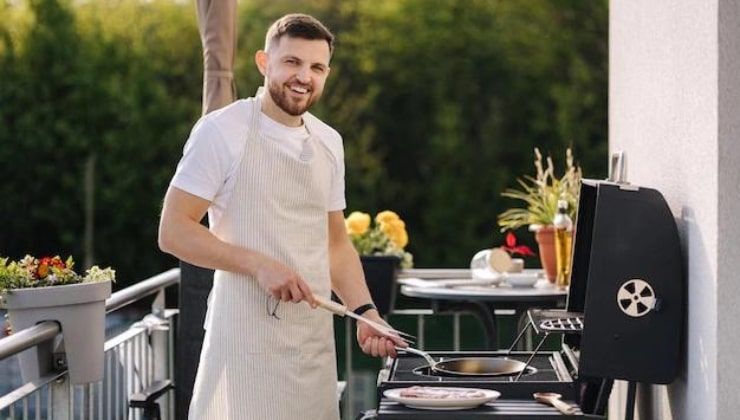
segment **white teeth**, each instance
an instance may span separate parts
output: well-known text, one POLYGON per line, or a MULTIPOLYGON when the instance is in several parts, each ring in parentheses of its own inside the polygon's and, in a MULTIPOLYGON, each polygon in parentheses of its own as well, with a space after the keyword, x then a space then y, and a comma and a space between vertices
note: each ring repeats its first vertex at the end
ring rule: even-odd
POLYGON ((298 93, 304 94, 308 92, 308 91, 306 88, 294 86, 291 86, 290 89, 298 93))

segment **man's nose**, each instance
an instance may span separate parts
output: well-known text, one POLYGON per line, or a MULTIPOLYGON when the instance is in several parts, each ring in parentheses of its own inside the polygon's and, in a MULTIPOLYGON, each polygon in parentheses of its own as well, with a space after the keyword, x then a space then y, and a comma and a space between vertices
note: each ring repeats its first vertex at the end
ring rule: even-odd
POLYGON ((309 83, 310 81, 310 68, 306 66, 305 67, 301 67, 296 76, 299 82, 304 83, 309 83))

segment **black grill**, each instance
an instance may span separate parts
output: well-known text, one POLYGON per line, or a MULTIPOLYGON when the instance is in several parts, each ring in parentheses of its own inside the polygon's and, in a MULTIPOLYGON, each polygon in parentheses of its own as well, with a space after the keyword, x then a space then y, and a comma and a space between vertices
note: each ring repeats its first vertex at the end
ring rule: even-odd
POLYGON ((567 336, 564 341, 581 350, 579 371, 582 375, 647 383, 666 384, 674 381, 679 369, 680 342, 684 312, 684 282, 678 233, 674 219, 662 195, 653 189, 603 182, 584 180, 582 184, 574 243, 573 268, 567 310, 582 312, 585 319, 582 336, 567 336))
MULTIPOLYGON (((414 385, 439 386, 462 386, 475 388, 494 389, 502 393, 502 398, 512 398, 531 399, 533 392, 554 392, 561 393, 566 399, 577 400, 574 382, 569 372, 571 369, 559 352, 540 352, 533 359, 527 372, 516 382, 516 375, 495 377, 468 377, 433 375, 428 374, 428 370, 423 369, 428 365, 423 359, 415 355, 400 353, 397 359, 393 360, 388 370, 388 378, 380 382, 379 391, 379 398, 386 389, 407 387, 414 385)), ((532 352, 499 352, 428 352, 435 360, 462 357, 507 357, 524 362, 531 356, 532 352)))
MULTIPOLYGON (((532 310, 528 312, 529 321, 508 351, 429 353, 434 357, 487 356, 511 357, 524 362, 530 367, 520 376, 485 378, 444 377, 421 374, 417 368, 426 364, 421 358, 401 354, 390 366, 388 378, 380 383, 379 391, 419 384, 435 386, 462 386, 494 389, 502 393, 502 400, 531 400, 533 392, 556 392, 579 403, 584 412, 603 415, 613 379, 629 381, 626 419, 632 419, 636 382, 663 384, 671 383, 677 377, 685 310, 685 283, 679 239, 675 220, 662 195, 657 190, 630 185, 622 182, 582 180, 574 235, 571 282, 565 311, 551 310, 532 310), (530 326, 541 339, 533 352, 513 352, 513 348, 530 326), (558 352, 538 352, 547 337, 552 333, 564 335, 562 350, 558 352)), ((387 419, 408 418, 389 410, 387 419)), ((624 174, 622 155, 618 155, 617 169, 624 174)))

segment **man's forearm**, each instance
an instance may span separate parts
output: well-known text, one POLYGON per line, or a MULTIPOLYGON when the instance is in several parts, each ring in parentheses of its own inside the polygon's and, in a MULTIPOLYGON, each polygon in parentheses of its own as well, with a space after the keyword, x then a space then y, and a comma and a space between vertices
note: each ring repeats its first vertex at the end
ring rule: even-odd
POLYGON ((211 233, 205 226, 183 217, 179 220, 170 217, 161 221, 159 244, 160 248, 165 252, 169 253, 186 262, 202 267, 254 275, 264 256, 256 252, 224 242, 211 233))
POLYGON ((359 258, 355 250, 349 241, 342 241, 330 247, 331 276, 333 290, 350 310, 354 309, 361 305, 372 302, 370 294, 365 281, 364 274, 359 258))

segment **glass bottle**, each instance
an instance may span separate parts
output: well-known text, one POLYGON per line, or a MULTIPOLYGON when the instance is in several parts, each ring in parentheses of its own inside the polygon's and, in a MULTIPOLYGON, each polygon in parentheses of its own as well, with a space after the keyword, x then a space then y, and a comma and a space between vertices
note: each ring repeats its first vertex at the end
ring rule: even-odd
POLYGON ((556 285, 561 288, 565 288, 569 286, 570 282, 571 258, 572 248, 572 236, 573 224, 571 219, 568 215, 568 202, 562 199, 558 201, 558 210, 553 222, 555 229, 555 242, 556 264, 556 285))

